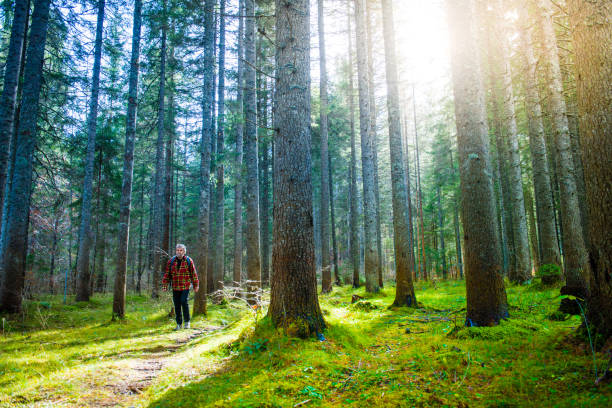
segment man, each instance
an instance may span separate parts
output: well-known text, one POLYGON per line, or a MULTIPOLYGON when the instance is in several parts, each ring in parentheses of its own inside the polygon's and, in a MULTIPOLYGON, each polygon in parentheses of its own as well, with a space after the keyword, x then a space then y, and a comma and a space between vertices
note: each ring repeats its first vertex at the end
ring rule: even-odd
POLYGON ((183 244, 177 244, 176 249, 176 255, 168 261, 162 283, 162 290, 168 290, 168 284, 171 283, 173 292, 173 299, 177 325, 175 330, 179 330, 184 321, 184 329, 190 329, 190 319, 188 299, 190 285, 192 284, 196 293, 199 289, 199 282, 193 261, 186 254, 186 246, 183 244))

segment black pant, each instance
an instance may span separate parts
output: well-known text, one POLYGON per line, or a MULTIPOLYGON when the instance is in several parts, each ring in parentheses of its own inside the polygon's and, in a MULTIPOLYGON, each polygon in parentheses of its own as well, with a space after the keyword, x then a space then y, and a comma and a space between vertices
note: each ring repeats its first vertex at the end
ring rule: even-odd
POLYGON ((190 321, 189 307, 188 302, 189 289, 185 290, 173 290, 173 299, 175 310, 176 321, 178 325, 181 325, 183 321, 186 323, 190 321), (182 314, 180 313, 182 309, 182 314))

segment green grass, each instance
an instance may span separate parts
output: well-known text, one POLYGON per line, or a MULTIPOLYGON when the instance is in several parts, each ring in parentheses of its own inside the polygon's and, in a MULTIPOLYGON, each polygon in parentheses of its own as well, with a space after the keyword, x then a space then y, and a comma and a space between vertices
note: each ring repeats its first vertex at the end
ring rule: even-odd
MULTIPOLYGON (((387 309, 393 299, 394 287, 387 287, 379 294, 369 295, 349 287, 335 288, 331 294, 319 296, 328 327, 325 333, 326 340, 288 338, 264 319, 255 330, 250 312, 226 306, 209 306, 209 317, 192 320, 194 328, 223 327, 185 342, 188 331, 175 332, 167 315, 169 300, 154 302, 144 297, 129 296, 127 318, 124 322, 110 323, 111 298, 95 296, 91 303, 62 305, 60 298, 47 298, 28 303, 25 318, 9 321, 8 331, 0 338, 0 406, 29 406, 51 402, 72 406, 115 404, 122 406, 167 407, 289 407, 308 400, 303 406, 336 406, 415 407, 444 406, 497 407, 501 406, 576 407, 606 407, 612 404, 612 384, 596 385, 591 349, 572 335, 581 322, 578 317, 554 321, 546 318, 558 307, 558 290, 525 286, 511 286, 507 289, 511 316, 495 328, 466 328, 463 324, 465 317, 465 288, 463 282, 444 282, 436 285, 420 284, 416 287, 420 309, 387 309), (132 394, 117 391, 127 375, 139 363, 152 361, 163 357, 164 364, 147 387, 132 394), (364 297, 368 307, 350 305, 351 296, 356 293, 364 297)), ((605 368, 607 357, 597 353, 598 370, 605 368)))

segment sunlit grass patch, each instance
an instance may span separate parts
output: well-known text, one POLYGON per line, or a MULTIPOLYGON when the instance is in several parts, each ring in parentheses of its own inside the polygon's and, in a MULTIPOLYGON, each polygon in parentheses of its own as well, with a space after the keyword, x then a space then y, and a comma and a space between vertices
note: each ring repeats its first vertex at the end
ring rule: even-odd
MULTIPOLYGON (((394 299, 394 286, 389 284, 374 296, 367 295, 363 288, 335 287, 331 293, 319 296, 326 322, 325 341, 287 337, 282 328, 274 328, 268 318, 259 320, 256 330, 252 314, 237 304, 209 305, 209 315, 192 319, 192 331, 173 331, 174 322, 168 317, 169 299, 153 301, 143 296, 129 296, 127 319, 116 322, 110 322, 111 296, 96 296, 92 305, 61 304, 61 298, 47 298, 50 314, 44 329, 35 314, 29 314, 23 322, 14 322, 11 331, 0 338, 0 404, 29 406, 55 401, 68 406, 98 405, 112 402, 125 406, 167 407, 186 406, 256 407, 267 406, 291 407, 306 400, 305 406, 374 406, 378 407, 481 406, 610 406, 611 385, 594 386, 593 360, 588 348, 567 340, 581 323, 579 316, 555 322, 547 317, 558 305, 557 289, 535 290, 529 286, 507 286, 510 316, 498 326, 489 328, 465 328, 465 287, 462 281, 416 283, 418 308, 389 308, 394 299), (144 364, 159 365, 144 384, 137 375, 144 364), (351 303, 355 293, 371 306, 363 308, 351 303), (128 388, 141 383, 132 393, 128 388)), ((601 370, 607 360, 606 355, 598 354, 595 362, 601 370)))

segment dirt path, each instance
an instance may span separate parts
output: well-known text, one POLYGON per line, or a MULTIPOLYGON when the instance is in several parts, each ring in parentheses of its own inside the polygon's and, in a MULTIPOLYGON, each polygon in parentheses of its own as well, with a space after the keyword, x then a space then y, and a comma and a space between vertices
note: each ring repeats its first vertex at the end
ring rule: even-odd
POLYGON ((105 407, 130 406, 154 381, 163 369, 170 365, 172 359, 175 355, 184 351, 200 339, 206 336, 224 330, 224 326, 209 326, 201 328, 197 328, 182 330, 178 338, 169 339, 168 344, 160 345, 143 350, 130 350, 118 355, 112 367, 103 373, 97 373, 103 375, 107 381, 91 381, 88 395, 82 400, 74 404, 80 406, 84 405, 98 407, 105 407), (134 352, 138 352, 139 356, 130 356, 134 352))

